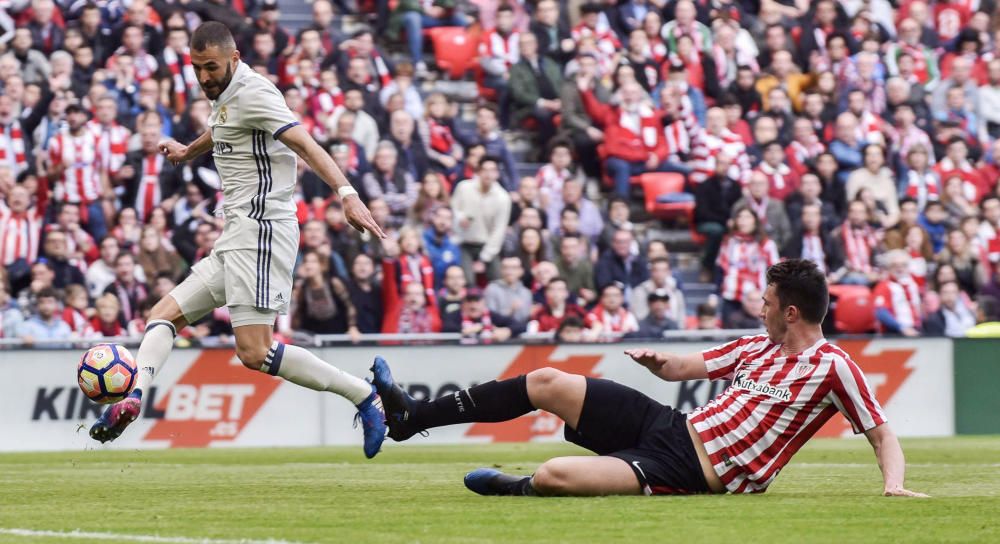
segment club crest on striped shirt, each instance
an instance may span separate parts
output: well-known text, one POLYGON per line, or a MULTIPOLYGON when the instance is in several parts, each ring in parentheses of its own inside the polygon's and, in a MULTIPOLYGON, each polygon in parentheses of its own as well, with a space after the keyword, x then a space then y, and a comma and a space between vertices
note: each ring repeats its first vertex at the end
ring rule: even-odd
POLYGON ((791 378, 796 379, 804 376, 810 373, 815 367, 815 365, 808 363, 800 363, 795 367, 791 373, 791 378))

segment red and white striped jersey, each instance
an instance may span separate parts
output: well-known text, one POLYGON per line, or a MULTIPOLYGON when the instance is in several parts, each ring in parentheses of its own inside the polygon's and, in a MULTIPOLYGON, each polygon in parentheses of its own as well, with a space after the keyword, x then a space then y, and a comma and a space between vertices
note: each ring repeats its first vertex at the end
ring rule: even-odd
POLYGON ((740 301, 747 292, 754 290, 763 293, 767 286, 766 272, 769 267, 778 262, 779 258, 777 247, 774 241, 766 238, 760 241, 752 237, 739 234, 730 234, 724 238, 718 256, 717 263, 723 274, 720 294, 725 300, 740 301))
POLYGON ((691 163, 693 170, 690 175, 690 179, 697 184, 714 175, 716 167, 716 157, 723 152, 732 160, 727 174, 730 179, 737 180, 744 186, 749 182, 751 171, 751 165, 749 156, 746 150, 746 146, 741 137, 727 128, 723 128, 719 134, 712 134, 698 122, 689 99, 685 95, 681 100, 682 106, 681 117, 687 130, 690 139, 691 163))
POLYGON ((613 55, 622 48, 622 44, 608 24, 603 23, 603 19, 597 24, 596 28, 592 28, 581 22, 571 29, 571 37, 578 45, 582 37, 593 37, 596 43, 598 50, 607 55, 613 55))
POLYGON ((921 324, 921 306, 920 289, 914 278, 908 276, 903 278, 889 278, 878 283, 873 291, 875 310, 885 309, 890 312, 901 328, 919 328, 921 324))
POLYGON ((103 125, 95 120, 88 122, 87 127, 95 135, 100 161, 100 172, 109 176, 117 173, 125 163, 130 135, 129 129, 115 122, 109 126, 103 125))
POLYGON ((848 269, 856 272, 867 273, 874 269, 873 254, 879 243, 874 229, 867 225, 854 229, 847 220, 841 227, 840 234, 844 248, 845 260, 848 269))
POLYGON ((62 130, 49 141, 49 158, 52 165, 64 165, 65 169, 60 179, 56 181, 54 196, 56 202, 89 203, 97 200, 100 196, 100 161, 97 137, 93 132, 85 128, 75 137, 66 129, 62 130))
POLYGON ((691 140, 688 132, 683 120, 678 119, 664 126, 664 135, 668 150, 667 160, 676 163, 684 162, 684 157, 687 157, 691 151, 691 140))
POLYGON ((153 209, 159 206, 162 201, 162 196, 160 182, 164 158, 162 154, 145 155, 141 161, 141 170, 138 177, 138 184, 134 206, 139 220, 144 223, 148 221, 153 209))
POLYGON ((520 60, 519 43, 520 32, 515 31, 511 32, 508 36, 504 37, 495 29, 485 33, 479 46, 479 56, 498 61, 502 61, 507 71, 520 60))
POLYGON ((822 338, 797 355, 787 356, 781 352, 781 344, 772 343, 767 335, 746 336, 702 353, 711 380, 731 380, 732 384, 721 394, 706 405, 691 412, 689 419, 703 442, 714 469, 725 486, 731 493, 755 493, 765 491, 794 454, 839 410, 850 423, 856 433, 865 432, 886 422, 885 415, 863 373, 845 352, 822 338))
POLYGON ((42 223, 42 219, 33 207, 24 212, 16 214, 6 206, 4 202, 0 200, 0 265, 7 266, 21 258, 32 264, 37 259, 42 223))
POLYGON ((23 132, 20 123, 15 119, 11 124, 7 125, 0 124, 0 165, 7 165, 13 170, 15 177, 27 169, 26 146, 23 132))
POLYGON ((113 70, 118 60, 118 55, 131 55, 134 62, 135 72, 134 77, 137 84, 153 76, 159 68, 159 64, 155 56, 145 51, 140 51, 136 54, 132 54, 126 50, 124 46, 120 46, 107 61, 105 68, 109 70, 113 70))

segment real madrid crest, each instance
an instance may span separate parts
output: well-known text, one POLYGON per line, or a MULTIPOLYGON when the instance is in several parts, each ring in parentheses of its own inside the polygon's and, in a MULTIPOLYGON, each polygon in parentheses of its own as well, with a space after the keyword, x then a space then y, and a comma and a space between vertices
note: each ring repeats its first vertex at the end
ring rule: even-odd
POLYGON ((220 108, 218 116, 219 122, 221 124, 225 123, 227 119, 227 106, 224 105, 220 108))

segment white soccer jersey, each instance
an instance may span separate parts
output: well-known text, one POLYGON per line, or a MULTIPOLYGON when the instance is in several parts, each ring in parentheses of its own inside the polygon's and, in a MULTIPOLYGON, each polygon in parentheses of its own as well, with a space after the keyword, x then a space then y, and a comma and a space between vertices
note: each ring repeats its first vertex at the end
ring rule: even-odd
POLYGON ((735 493, 751 493, 764 491, 794 454, 839 410, 857 432, 865 432, 885 422, 886 418, 861 370, 843 350, 822 339, 795 356, 787 357, 781 353, 781 344, 772 343, 766 335, 745 337, 703 352, 710 380, 731 379, 733 384, 708 404, 691 413, 689 419, 702 440, 716 472, 729 491, 735 493))
POLYGON ((271 82, 241 62, 238 66, 228 87, 212 104, 212 111, 208 124, 212 132, 214 160, 222 182, 226 223, 223 233, 215 245, 215 250, 250 249, 259 250, 260 242, 258 234, 262 222, 296 222, 296 208, 293 197, 297 176, 295 154, 276 138, 286 130, 299 124, 278 90, 271 82))

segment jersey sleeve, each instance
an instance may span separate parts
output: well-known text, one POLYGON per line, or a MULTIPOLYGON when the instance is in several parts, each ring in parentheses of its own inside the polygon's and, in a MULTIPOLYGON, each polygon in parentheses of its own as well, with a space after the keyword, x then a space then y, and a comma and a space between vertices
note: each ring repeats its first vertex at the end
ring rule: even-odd
POLYGON ((858 365, 848 358, 837 357, 833 365, 831 394, 835 405, 850 423, 855 434, 865 432, 886 422, 886 418, 882 408, 878 402, 865 376, 858 365))
POLYGON ((260 130, 272 135, 275 140, 286 130, 300 123, 287 106, 281 93, 272 85, 264 81, 253 81, 240 91, 240 125, 250 129, 260 130))
POLYGON ((741 338, 719 346, 703 351, 702 355, 708 371, 709 380, 731 380, 739 363, 739 355, 750 345, 766 338, 761 336, 751 336, 741 338))

